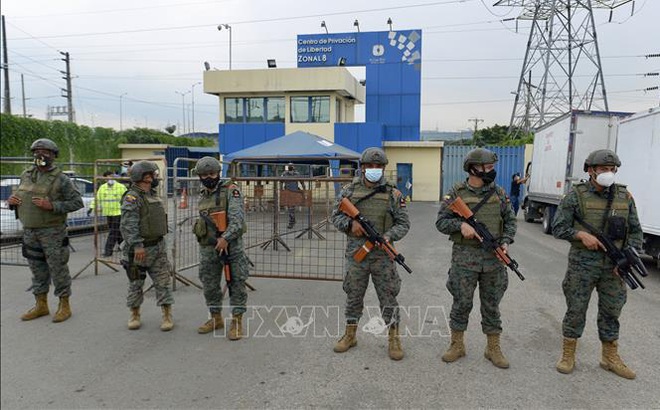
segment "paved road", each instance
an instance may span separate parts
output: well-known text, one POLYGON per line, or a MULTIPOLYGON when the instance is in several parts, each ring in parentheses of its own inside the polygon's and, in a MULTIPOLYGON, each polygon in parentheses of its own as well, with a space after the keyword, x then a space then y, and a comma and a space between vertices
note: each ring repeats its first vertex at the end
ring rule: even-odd
MULTIPOLYGON (((631 292, 622 317, 621 355, 639 376, 635 381, 623 380, 599 368, 600 347, 595 326, 596 299, 592 300, 587 329, 579 345, 577 369, 572 375, 561 375, 554 370, 561 343, 561 320, 565 309, 561 286, 569 245, 541 233, 540 226, 520 222, 517 240, 510 250, 528 279, 523 283, 511 274, 509 289, 502 303, 504 327, 503 348, 512 365, 508 370, 497 369, 482 357, 486 339, 480 330, 477 299, 467 335, 467 357, 451 365, 439 360, 448 343, 446 317, 452 300, 444 286, 449 263, 450 243, 433 228, 438 205, 418 202, 409 206, 414 230, 399 246, 415 272, 411 276, 402 271, 403 287, 399 302, 409 308, 406 324, 414 336, 404 338, 405 360, 394 363, 387 358, 386 338, 360 331, 358 347, 341 356, 332 352, 344 294, 338 282, 251 279, 258 291, 250 293, 249 332, 254 336, 238 342, 196 333, 196 327, 206 318, 200 291, 180 286, 175 295, 175 329, 168 334, 158 331, 160 316, 151 293, 143 307, 143 329, 131 332, 125 329, 129 311, 123 306, 127 278, 104 267, 98 277, 89 270, 74 282, 73 317, 63 324, 52 324, 47 317, 23 324, 18 317, 33 301, 27 292, 30 274, 27 268, 3 266, 1 277, 1 408, 286 408, 314 407, 423 408, 641 408, 660 407, 660 354, 660 272, 655 268, 645 282, 647 290, 631 292), (297 313, 295 306, 307 306, 297 313)), ((71 264, 74 273, 88 262, 89 243, 77 241, 71 264)), ((367 304, 376 308, 377 299, 371 287, 367 295, 367 304)))

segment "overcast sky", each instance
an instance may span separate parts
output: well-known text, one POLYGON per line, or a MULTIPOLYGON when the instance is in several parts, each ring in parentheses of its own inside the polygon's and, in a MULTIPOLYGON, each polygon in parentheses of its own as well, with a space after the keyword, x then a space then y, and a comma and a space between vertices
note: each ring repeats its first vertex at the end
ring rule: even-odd
MULTIPOLYGON (((181 92, 191 91, 194 84, 201 81, 204 61, 219 69, 228 69, 229 37, 227 32, 216 30, 219 23, 232 25, 232 69, 266 68, 266 58, 276 58, 278 67, 295 67, 296 34, 323 33, 320 23, 324 19, 330 33, 354 31, 353 21, 358 18, 361 31, 380 31, 389 29, 385 21, 391 17, 394 30, 423 29, 422 84, 422 129, 459 130, 471 127, 467 119, 477 117, 485 120, 479 127, 508 123, 527 41, 529 22, 520 22, 518 34, 515 23, 500 20, 518 16, 520 8, 492 7, 493 0, 333 1, 220 0, 210 1, 153 0, 104 2, 88 0, 3 0, 2 11, 6 18, 13 113, 22 113, 20 73, 24 74, 27 112, 37 118, 45 118, 47 106, 66 105, 59 89, 66 85, 59 72, 65 68, 58 51, 70 52, 76 120, 80 124, 120 128, 120 95, 127 93, 123 98, 123 128, 145 126, 161 129, 170 124, 181 126, 183 114, 181 92)), ((618 111, 639 111, 658 105, 658 92, 644 93, 642 89, 660 84, 660 77, 646 77, 641 74, 660 70, 660 58, 643 58, 645 54, 660 53, 658 26, 660 19, 660 0, 635 0, 635 15, 630 3, 616 10, 612 22, 608 24, 609 12, 600 10, 595 14, 610 109, 618 111)), ((201 84, 194 87, 196 131, 217 132, 218 118, 217 98, 203 94, 201 84)), ((186 122, 190 123, 191 93, 185 94, 186 122)))

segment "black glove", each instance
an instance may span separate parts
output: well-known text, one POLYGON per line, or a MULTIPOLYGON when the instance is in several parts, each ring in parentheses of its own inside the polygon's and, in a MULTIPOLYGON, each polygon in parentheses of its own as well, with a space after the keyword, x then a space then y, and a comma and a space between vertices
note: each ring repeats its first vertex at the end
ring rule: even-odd
POLYGON ((87 215, 88 216, 90 216, 93 211, 94 210, 90 208, 89 210, 88 208, 87 215))

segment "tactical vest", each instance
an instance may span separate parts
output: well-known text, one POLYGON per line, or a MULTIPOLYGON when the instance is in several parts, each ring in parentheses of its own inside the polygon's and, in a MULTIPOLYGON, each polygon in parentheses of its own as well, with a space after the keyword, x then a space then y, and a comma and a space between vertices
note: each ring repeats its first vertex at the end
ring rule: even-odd
POLYGON ((56 168, 44 173, 39 172, 36 167, 24 172, 21 176, 21 180, 19 186, 15 195, 20 198, 22 202, 18 209, 18 215, 21 222, 25 228, 40 228, 60 226, 66 223, 67 216, 66 212, 62 214, 44 210, 38 207, 32 203, 32 198, 48 198, 51 203, 59 199, 59 191, 61 187, 61 182, 60 178, 61 170, 56 168))
MULTIPOLYGON (((581 183, 574 186, 578 201, 580 215, 586 222, 602 232, 608 232, 608 222, 603 227, 603 219, 607 206, 607 198, 600 196, 595 192, 591 191, 587 183, 581 183)), ((625 186, 619 185, 615 185, 615 191, 613 200, 611 206, 609 216, 616 216, 623 217, 626 222, 626 228, 628 228, 629 204, 630 200, 625 186)), ((580 240, 572 239, 571 242, 574 247, 582 249, 587 249, 580 240)), ((585 227, 575 220, 574 225, 574 229, 591 232, 585 227)), ((614 241, 615 245, 620 249, 627 240, 627 234, 626 238, 614 241)))
POLYGON ((145 242, 157 241, 167 234, 168 229, 167 224, 167 214, 163 202, 157 195, 153 195, 137 190, 132 189, 127 192, 134 196, 139 197, 141 201, 140 212, 140 235, 145 242))
MULTIPOLYGON (((501 214, 502 210, 502 200, 499 195, 495 186, 496 192, 492 194, 488 200, 475 214, 475 218, 486 226, 490 232, 496 239, 502 236, 503 230, 503 222, 501 214)), ((467 188, 464 183, 454 187, 457 196, 460 196, 470 209, 474 208, 483 198, 467 188)), ((480 246, 480 242, 476 239, 467 239, 463 237, 460 231, 450 234, 449 239, 455 243, 470 246, 480 246)))
MULTIPOLYGON (((392 187, 387 184, 387 189, 383 192, 376 193, 368 199, 360 202, 356 205, 362 215, 370 221, 381 235, 386 232, 392 227, 394 223, 391 211, 390 201, 392 194, 392 187)), ((353 183, 353 193, 349 199, 354 204, 366 196, 372 193, 373 189, 367 187, 360 183, 353 183)))
MULTIPOLYGON (((237 188, 233 183, 229 182, 220 185, 217 190, 207 195, 201 196, 198 204, 198 208, 201 213, 211 214, 211 213, 223 211, 228 212, 228 197, 229 189, 237 188)), ((212 243, 215 239, 215 231, 207 226, 207 222, 203 219, 199 217, 193 228, 193 232, 197 238, 198 242, 203 245, 212 243)), ((241 236, 247 232, 247 225, 244 220, 240 234, 241 236)))

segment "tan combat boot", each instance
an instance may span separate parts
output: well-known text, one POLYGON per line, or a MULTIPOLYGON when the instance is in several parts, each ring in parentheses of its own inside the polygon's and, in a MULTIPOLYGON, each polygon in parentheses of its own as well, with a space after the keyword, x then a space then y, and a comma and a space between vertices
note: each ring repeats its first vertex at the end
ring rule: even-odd
POLYGON ((243 335, 242 332, 242 314, 232 314, 231 324, 228 336, 228 339, 233 341, 241 339, 243 335))
POLYGON ((453 362, 466 355, 466 352, 464 342, 464 333, 465 332, 451 329, 451 343, 449 348, 442 357, 442 361, 449 363, 453 362))
POLYGON ((575 356, 577 344, 577 339, 573 338, 568 338, 564 337, 563 342, 563 349, 562 356, 558 362, 556 368, 560 373, 569 374, 574 370, 575 364, 575 356))
POLYGON ((206 334, 218 329, 224 329, 224 323, 221 312, 215 313, 211 313, 211 318, 201 325, 197 330, 199 334, 206 334))
POLYGON ((49 310, 47 302, 47 294, 45 293, 43 294, 35 295, 35 305, 22 315, 21 318, 23 321, 27 321, 35 319, 44 316, 49 315, 49 310))
POLYGON ((484 355, 486 359, 490 360, 496 367, 504 369, 509 368, 509 363, 501 351, 500 346, 500 334, 487 334, 487 344, 484 355))
POLYGON ((128 322, 128 329, 131 330, 136 330, 140 328, 141 327, 140 316, 140 308, 138 307, 134 307, 130 309, 131 311, 131 316, 128 322))
POLYGON ((398 330, 398 326, 392 325, 389 329, 389 341, 388 352, 390 359, 395 360, 401 360, 404 356, 404 352, 402 347, 398 330))
POLYGON ((345 332, 341 339, 336 343, 333 350, 337 353, 342 353, 347 351, 351 348, 357 345, 356 330, 357 332, 357 324, 347 324, 346 327, 345 332))
POLYGON ((61 296, 59 302, 58 309, 56 313, 53 317, 52 322, 58 323, 65 321, 70 318, 72 314, 69 303, 69 296, 61 296))
POLYGON ((162 305, 161 310, 162 308, 162 320, 160 328, 161 331, 169 331, 173 329, 174 325, 171 312, 171 305, 162 305))
POLYGON ((627 367, 618 354, 618 342, 615 340, 607 342, 602 340, 602 357, 600 363, 600 365, 603 369, 611 371, 621 377, 628 379, 635 379, 636 375, 634 371, 627 367))

